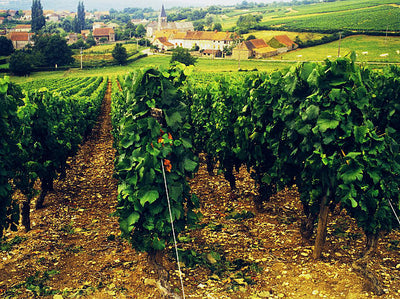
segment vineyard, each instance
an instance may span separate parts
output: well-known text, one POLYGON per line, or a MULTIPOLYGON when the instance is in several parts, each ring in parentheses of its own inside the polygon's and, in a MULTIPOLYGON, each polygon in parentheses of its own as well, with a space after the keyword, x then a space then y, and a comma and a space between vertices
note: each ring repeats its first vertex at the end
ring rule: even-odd
MULTIPOLYGON (((324 63, 301 63, 287 70, 268 73, 194 74, 191 69, 178 65, 163 70, 151 68, 139 70, 110 80, 102 77, 80 78, 31 82, 18 87, 3 79, 1 91, 5 109, 1 121, 1 230, 18 226, 18 203, 22 203, 21 218, 26 231, 31 230, 30 205, 35 199, 38 210, 51 201, 50 210, 63 209, 66 203, 68 213, 59 217, 83 223, 78 213, 97 214, 103 226, 111 220, 99 212, 107 210, 115 220, 110 232, 103 228, 97 231, 95 218, 78 230, 64 224, 57 234, 76 256, 104 247, 102 258, 70 275, 77 278, 73 285, 66 278, 59 280, 68 285, 67 290, 57 283, 57 271, 47 272, 29 283, 37 287, 39 278, 54 287, 28 288, 28 280, 18 286, 21 295, 25 286, 33 296, 61 294, 66 297, 102 292, 111 295, 135 296, 140 285, 144 297, 183 295, 183 286, 196 298, 215 296, 221 298, 307 298, 311 296, 335 298, 350 296, 345 290, 364 296, 397 296, 399 269, 398 258, 400 201, 398 184, 400 176, 399 135, 399 69, 394 67, 378 72, 356 64, 354 54, 350 57, 324 63), (88 172, 96 170, 90 157, 104 148, 90 143, 108 139, 115 149, 115 163, 100 161, 111 168, 93 177, 93 182, 81 178, 83 196, 66 202, 56 198, 57 190, 76 178, 68 176, 68 169, 81 160, 88 172), (112 123, 101 131, 111 137, 91 138, 91 131, 100 112, 112 123), (116 198, 103 198, 102 191, 110 193, 112 172, 119 183, 115 187, 116 198), (79 243, 80 233, 83 241, 93 230, 97 233, 95 244, 79 243), (79 158, 86 139, 92 148, 84 159, 79 158), (102 283, 88 282, 94 274, 102 283), (97 192, 97 201, 85 197, 97 192), (107 179, 100 186, 95 181, 101 178, 107 179), (105 99, 107 86, 111 101, 105 99), (147 262, 139 252, 146 252, 147 262), (127 249, 126 239, 133 249, 127 249), (115 257, 108 260, 106 253, 115 257)), ((57 264, 65 264, 63 254, 72 260, 73 256, 57 243, 53 249, 60 255, 57 264)), ((6 297, 19 294, 16 286, 0 284, 6 297)), ((36 212, 51 219, 46 209, 36 212)), ((45 221, 39 217, 34 222, 45 221)))
POLYGON ((355 10, 342 11, 313 14, 307 14, 295 16, 286 16, 281 19, 271 19, 261 23, 261 25, 276 26, 281 30, 291 30, 295 31, 310 30, 314 30, 324 32, 328 30, 380 31, 384 32, 385 30, 394 31, 399 31, 399 26, 397 20, 399 16, 399 9, 397 6, 387 5, 380 5, 374 7, 360 8, 355 10))

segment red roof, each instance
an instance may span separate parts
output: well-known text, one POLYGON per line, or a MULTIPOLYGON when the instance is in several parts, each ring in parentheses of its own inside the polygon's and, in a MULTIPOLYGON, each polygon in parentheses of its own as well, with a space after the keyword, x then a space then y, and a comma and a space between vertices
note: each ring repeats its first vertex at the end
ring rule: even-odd
POLYGON ((264 40, 262 39, 251 39, 253 40, 245 41, 245 43, 246 45, 249 50, 257 49, 259 48, 263 48, 268 46, 264 40))
POLYGON ((31 29, 31 25, 16 25, 16 27, 14 28, 19 29, 31 29))
POLYGON ((9 35, 9 39, 12 41, 29 41, 31 38, 33 34, 34 33, 22 32, 11 32, 9 35))
POLYGON ((279 35, 274 37, 278 42, 284 45, 290 47, 288 46, 297 45, 286 35, 279 35))
POLYGON ((168 41, 166 37, 160 37, 158 38, 157 38, 163 45, 171 47, 171 46, 175 46, 173 44, 168 41))
POLYGON ((93 31, 93 36, 109 36, 109 35, 114 33, 114 29, 110 28, 95 28, 93 31))

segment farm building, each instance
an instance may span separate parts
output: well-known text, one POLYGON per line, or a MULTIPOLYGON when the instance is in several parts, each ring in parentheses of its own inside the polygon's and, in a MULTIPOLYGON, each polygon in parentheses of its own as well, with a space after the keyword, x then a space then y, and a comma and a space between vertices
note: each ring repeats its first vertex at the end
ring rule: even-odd
POLYGON ((222 57, 223 55, 222 51, 220 50, 207 49, 207 50, 202 51, 200 52, 202 56, 204 56, 212 58, 218 57, 222 57))
POLYGON ((109 42, 115 42, 115 34, 114 29, 110 28, 95 28, 93 31, 93 38, 95 39, 96 43, 100 43, 100 40, 104 38, 105 39, 109 42))
POLYGON ((198 46, 200 50, 223 50, 223 48, 231 46, 234 41, 232 33, 228 32, 206 31, 189 31, 185 33, 179 33, 169 37, 169 42, 173 43, 175 47, 182 47, 187 49, 191 49, 196 46, 198 46))
POLYGON ((11 32, 8 37, 12 42, 14 47, 14 49, 21 49, 25 47, 26 45, 30 44, 32 45, 33 43, 32 38, 34 34, 35 33, 23 32, 11 32))
POLYGON ((13 31, 18 32, 30 32, 31 30, 31 25, 16 25, 16 26, 13 31))
POLYGON ((244 41, 235 47, 232 52, 232 58, 237 60, 242 59, 247 59, 251 57, 258 58, 264 58, 273 56, 277 54, 277 50, 271 47, 262 39, 254 39, 252 40, 244 41))
POLYGON ((269 40, 267 44, 273 48, 275 48, 277 50, 278 54, 287 52, 298 48, 298 45, 291 40, 287 35, 278 35, 280 36, 275 36, 270 40, 269 40))
POLYGON ((161 51, 170 50, 174 48, 174 45, 168 41, 166 37, 160 37, 154 40, 153 45, 158 47, 161 51))

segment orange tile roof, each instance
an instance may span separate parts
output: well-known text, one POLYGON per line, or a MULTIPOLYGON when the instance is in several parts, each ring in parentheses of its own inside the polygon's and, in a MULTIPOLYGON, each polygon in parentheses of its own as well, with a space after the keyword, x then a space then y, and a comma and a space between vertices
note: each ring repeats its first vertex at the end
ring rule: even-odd
POLYGON ((114 33, 114 30, 111 28, 95 28, 93 31, 93 36, 108 36, 113 33, 114 33))
POLYGON ((34 33, 22 32, 11 32, 9 35, 9 39, 13 41, 29 41, 33 34, 34 33))
POLYGON ((262 39, 252 39, 254 40, 249 40, 249 41, 254 47, 255 48, 261 48, 266 47, 268 46, 264 40, 262 39))
POLYGON ((278 42, 286 46, 292 46, 293 44, 296 45, 287 35, 279 35, 274 37, 278 42))
POLYGON ((31 25, 16 25, 16 27, 14 28, 19 29, 31 29, 31 25))
POLYGON ((157 38, 160 42, 166 46, 174 46, 173 44, 168 41, 166 37, 161 37, 157 38))

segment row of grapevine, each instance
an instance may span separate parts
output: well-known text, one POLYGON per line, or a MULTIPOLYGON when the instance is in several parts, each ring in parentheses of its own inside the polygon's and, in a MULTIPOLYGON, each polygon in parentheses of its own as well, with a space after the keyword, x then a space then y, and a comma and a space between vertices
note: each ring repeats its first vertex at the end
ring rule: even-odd
MULTIPOLYGON (((297 185, 308 221, 302 224, 303 236, 310 238, 313 233, 314 223, 318 219, 318 225, 314 256, 319 259, 324 241, 329 207, 342 206, 355 218, 367 236, 367 253, 360 261, 364 264, 376 248, 380 232, 391 230, 399 225, 390 207, 391 202, 399 212, 400 157, 399 152, 400 137, 398 127, 399 107, 398 69, 393 68, 382 73, 375 73, 354 64, 354 54, 352 60, 344 58, 322 64, 306 63, 295 66, 284 72, 277 72, 270 74, 253 74, 243 78, 229 79, 220 76, 206 84, 188 80, 185 90, 186 103, 190 106, 193 136, 199 151, 205 151, 210 157, 208 161, 216 160, 234 189, 233 165, 246 164, 259 185, 261 200, 268 200, 270 195, 282 187, 297 185)), ((376 293, 382 293, 381 289, 376 285, 376 293)), ((360 263, 354 263, 355 269, 360 268, 360 263)))
POLYGON ((129 75, 125 78, 122 92, 113 99, 113 114, 114 133, 117 150, 116 170, 119 181, 119 212, 123 234, 129 237, 135 248, 148 251, 164 249, 166 240, 171 240, 171 229, 168 225, 169 221, 161 161, 166 169, 166 178, 170 193, 173 217, 177 230, 181 231, 187 222, 193 221, 197 217, 192 210, 196 205, 196 201, 189 195, 189 188, 185 178, 197 169, 197 162, 191 150, 192 146, 190 137, 187 130, 180 130, 180 128, 189 126, 187 122, 186 107, 180 99, 180 95, 177 88, 181 83, 179 77, 175 77, 174 72, 181 74, 179 70, 172 70, 166 73, 151 69, 129 75))
MULTIPOLYGON (((160 278, 165 276, 162 254, 166 244, 173 242, 172 223, 176 233, 181 232, 188 225, 196 222, 198 218, 195 210, 198 206, 198 199, 190 194, 190 190, 186 177, 191 175, 197 168, 198 164, 193 152, 188 120, 187 108, 183 101, 179 88, 185 76, 182 70, 178 67, 163 71, 148 69, 127 75, 123 80, 119 78, 122 83, 122 91, 117 87, 112 99, 112 117, 114 141, 117 152, 115 164, 116 175, 119 181, 118 186, 118 205, 117 210, 122 236, 126 237, 135 249, 148 252, 151 260, 160 278)), ((168 282, 162 279, 161 283, 165 290, 169 288, 168 282)))
MULTIPOLYGON (((20 190, 27 197, 22 206, 22 222, 26 229, 30 229, 29 213, 30 209, 30 203, 35 194, 34 184, 39 177, 41 184, 41 193, 36 203, 37 208, 41 207, 47 192, 53 188, 53 180, 59 175, 64 176, 67 158, 75 153, 78 147, 93 125, 100 111, 100 107, 106 91, 108 80, 97 80, 97 88, 90 87, 92 92, 87 96, 65 96, 61 93, 51 92, 45 88, 21 92, 19 88, 7 82, 3 83, 2 93, 3 101, 13 103, 2 120, 9 129, 2 131, 5 149, 14 149, 11 154, 0 155, 1 172, 7 182, 12 181, 15 188, 20 190), (12 162, 12 169, 6 166, 12 162)), ((9 209, 16 206, 11 200, 11 185, 4 184, 4 188, 9 192, 2 192, 0 196, 5 197, 1 199, 1 231, 18 220, 17 209, 9 209)))
POLYGON ((74 86, 78 84, 84 80, 88 80, 90 78, 86 77, 80 78, 81 77, 76 77, 74 78, 54 79, 38 80, 34 80, 20 85, 23 90, 28 90, 39 89, 43 87, 44 87, 51 91, 55 91, 61 87, 65 87, 66 88, 74 86))

